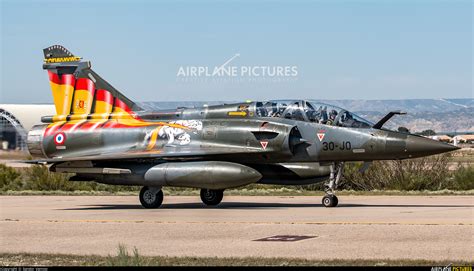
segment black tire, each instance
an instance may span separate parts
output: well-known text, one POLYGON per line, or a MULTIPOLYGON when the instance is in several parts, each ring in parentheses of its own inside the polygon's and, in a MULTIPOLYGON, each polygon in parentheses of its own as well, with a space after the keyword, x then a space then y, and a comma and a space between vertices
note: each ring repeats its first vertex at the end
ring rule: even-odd
POLYGON ((156 192, 148 186, 145 186, 141 189, 139 197, 140 202, 144 208, 157 208, 161 206, 163 199, 163 193, 161 189, 156 192))
POLYGON ((223 197, 223 190, 217 190, 205 189, 201 189, 200 196, 203 203, 209 206, 213 206, 217 205, 222 201, 223 197))
POLYGON ((337 196, 333 195, 325 195, 322 199, 322 204, 326 207, 336 207, 338 204, 338 200, 337 196))

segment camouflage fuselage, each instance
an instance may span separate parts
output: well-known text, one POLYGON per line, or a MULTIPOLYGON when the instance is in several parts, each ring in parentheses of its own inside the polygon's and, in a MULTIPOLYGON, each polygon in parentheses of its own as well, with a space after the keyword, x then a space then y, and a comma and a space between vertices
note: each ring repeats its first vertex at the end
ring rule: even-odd
MULTIPOLYGON (((268 117, 240 117, 212 118, 212 110, 221 111, 218 105, 211 108, 202 108, 206 113, 202 119, 182 119, 201 109, 182 110, 180 114, 156 113, 137 114, 137 120, 127 124, 115 119, 107 120, 86 120, 71 122, 60 122, 34 127, 40 137, 33 142, 30 136, 30 144, 40 144, 41 153, 46 158, 60 158, 131 153, 157 153, 168 154, 177 153, 184 154, 194 152, 211 154, 217 157, 222 156, 229 160, 228 154, 238 154, 233 160, 266 163, 291 162, 361 161, 367 161, 385 159, 401 159, 417 156, 417 153, 409 153, 406 149, 406 140, 409 135, 386 130, 347 128, 308 122, 268 117), (65 136, 62 142, 57 141, 58 136, 65 136)), ((199 160, 198 156, 191 159, 199 160)))

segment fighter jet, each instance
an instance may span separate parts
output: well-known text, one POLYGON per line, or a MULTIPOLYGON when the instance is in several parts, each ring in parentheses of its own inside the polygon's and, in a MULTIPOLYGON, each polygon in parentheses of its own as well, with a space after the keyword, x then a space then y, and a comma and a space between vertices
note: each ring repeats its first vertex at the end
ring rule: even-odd
POLYGON ((91 69, 91 63, 76 56, 59 44, 45 48, 43 69, 47 70, 56 110, 56 115, 42 117, 43 124, 35 126, 28 132, 27 145, 32 157, 40 157, 27 162, 50 165, 49 171, 75 174, 69 181, 94 181, 107 184, 143 186, 138 197, 144 208, 158 208, 163 202, 162 187, 187 187, 201 189, 201 201, 207 205, 217 205, 222 201, 224 190, 254 183, 280 185, 304 185, 326 181, 326 195, 321 199, 324 207, 334 207, 338 205, 336 193, 346 162, 361 161, 368 165, 371 161, 413 158, 454 151, 457 147, 412 134, 402 133, 383 128, 384 123, 395 115, 403 112, 391 112, 374 124, 344 109, 310 100, 261 101, 156 111, 146 111, 125 96, 91 69))

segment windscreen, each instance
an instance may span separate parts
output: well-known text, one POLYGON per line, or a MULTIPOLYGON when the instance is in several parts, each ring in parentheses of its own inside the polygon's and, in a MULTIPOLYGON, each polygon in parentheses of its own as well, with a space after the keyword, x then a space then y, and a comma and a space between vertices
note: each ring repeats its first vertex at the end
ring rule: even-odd
POLYGON ((258 102, 256 104, 256 115, 260 117, 277 117, 291 119, 301 121, 313 122, 327 125, 331 125, 343 127, 360 128, 370 128, 374 124, 366 120, 349 111, 336 106, 331 105, 315 101, 293 100, 276 100, 278 101, 258 102))

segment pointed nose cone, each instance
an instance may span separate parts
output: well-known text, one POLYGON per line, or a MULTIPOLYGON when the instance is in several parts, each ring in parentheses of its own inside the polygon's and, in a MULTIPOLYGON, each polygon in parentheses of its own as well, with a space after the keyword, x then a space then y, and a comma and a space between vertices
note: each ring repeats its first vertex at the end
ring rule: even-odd
POLYGON ((419 157, 437 154, 456 150, 461 149, 453 145, 441 142, 427 138, 419 136, 409 135, 406 140, 406 149, 410 157, 419 157))

